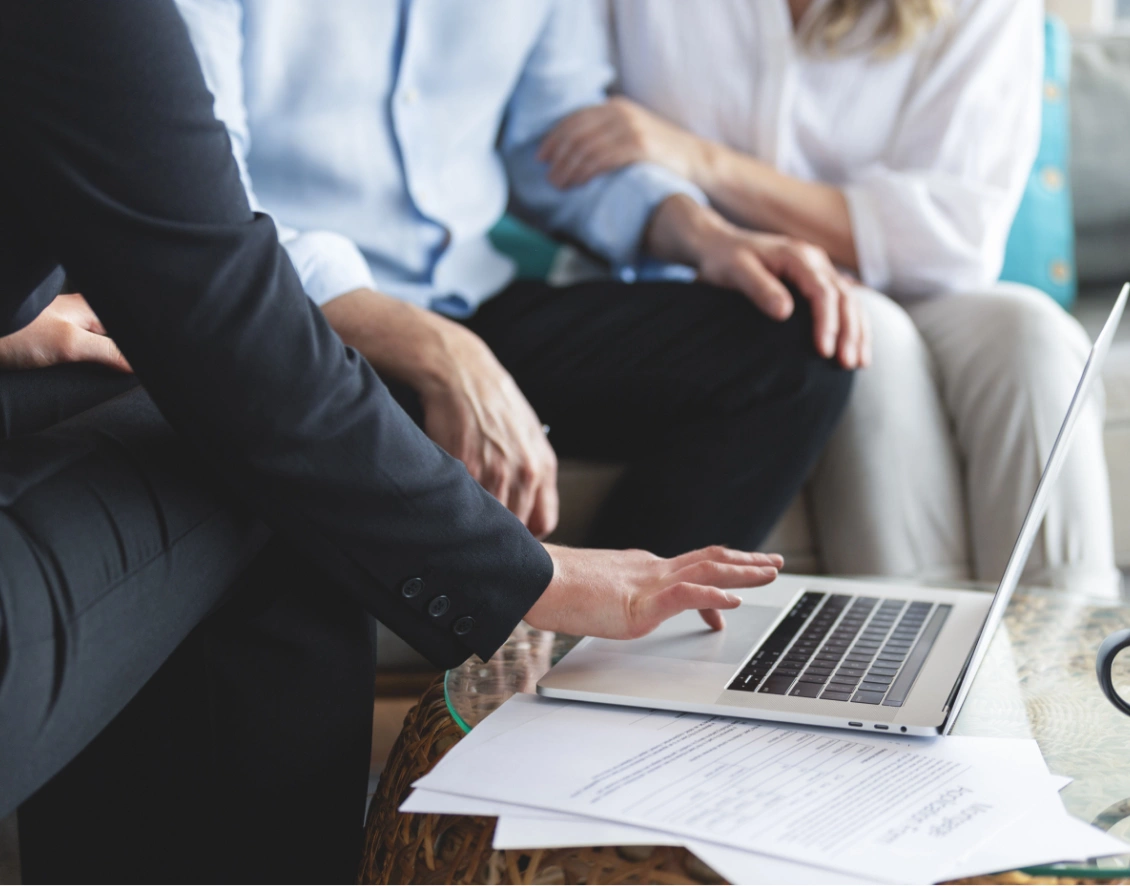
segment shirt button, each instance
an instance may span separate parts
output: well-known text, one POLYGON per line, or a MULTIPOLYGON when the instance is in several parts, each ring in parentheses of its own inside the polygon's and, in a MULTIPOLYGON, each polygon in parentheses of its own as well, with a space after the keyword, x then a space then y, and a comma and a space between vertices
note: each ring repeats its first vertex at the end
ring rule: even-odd
POLYGON ((432 616, 437 618, 442 616, 447 612, 450 607, 450 601, 448 597, 441 595, 434 598, 430 603, 428 607, 428 613, 432 616))
POLYGON ((417 577, 408 579, 402 584, 401 593, 404 598, 411 599, 419 595, 424 589, 424 584, 423 580, 417 577))
POLYGON ((464 616, 457 620, 453 626, 453 632, 457 635, 462 636, 468 634, 474 627, 475 623, 473 618, 469 616, 464 616))

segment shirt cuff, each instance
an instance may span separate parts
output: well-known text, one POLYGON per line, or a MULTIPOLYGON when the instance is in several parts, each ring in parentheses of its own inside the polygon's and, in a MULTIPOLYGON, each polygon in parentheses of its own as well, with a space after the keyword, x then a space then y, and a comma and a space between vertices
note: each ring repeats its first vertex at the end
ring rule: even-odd
POLYGON ((609 176, 600 200, 585 226, 587 244, 610 260, 614 266, 626 266, 635 263, 640 255, 647 226, 655 209, 669 197, 683 193, 705 207, 708 203, 706 196, 699 188, 664 167, 648 163, 633 165, 609 176))
POLYGON ((881 217, 872 192, 865 186, 858 184, 849 184, 842 189, 847 203, 861 280, 867 287, 880 292, 888 291, 891 283, 891 269, 886 250, 887 246, 881 217))
POLYGON ((279 240, 287 251, 308 296, 314 303, 320 306, 348 292, 362 288, 376 289, 375 283, 367 262, 357 246, 348 238, 336 233, 325 231, 313 231, 298 233, 282 232, 279 240))

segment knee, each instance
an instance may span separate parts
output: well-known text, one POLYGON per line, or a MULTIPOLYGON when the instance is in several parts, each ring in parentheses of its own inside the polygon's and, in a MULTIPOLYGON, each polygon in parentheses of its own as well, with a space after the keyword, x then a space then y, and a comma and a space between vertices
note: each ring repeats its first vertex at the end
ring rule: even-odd
POLYGON ((782 325, 778 367, 786 389, 794 391, 808 413, 829 419, 828 424, 834 424, 847 404, 856 379, 856 372, 844 369, 836 360, 822 357, 815 349, 812 311, 807 301, 798 298, 794 314, 782 325))
POLYGON ((990 291, 959 297, 968 306, 970 335, 974 337, 987 369, 991 365, 1004 377, 1025 382, 1048 371, 1064 374, 1065 380, 1076 381, 1092 344, 1079 322, 1043 293, 1026 286, 1010 284, 999 286, 990 291))
POLYGON ((914 411, 903 408, 911 403, 929 402, 936 397, 936 373, 929 350, 913 321, 904 309, 888 297, 871 290, 861 290, 861 302, 869 323, 873 356, 871 365, 857 373, 851 396, 851 414, 854 420, 864 421, 876 434, 906 419, 912 419, 914 411))

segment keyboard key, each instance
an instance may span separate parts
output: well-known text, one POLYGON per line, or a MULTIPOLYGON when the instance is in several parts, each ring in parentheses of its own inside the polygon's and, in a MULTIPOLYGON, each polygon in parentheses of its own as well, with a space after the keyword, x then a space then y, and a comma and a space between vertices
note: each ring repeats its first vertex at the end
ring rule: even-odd
POLYGON ((793 681, 791 677, 772 676, 762 685, 758 691, 762 693, 775 694, 786 694, 793 681))
POLYGON ((778 667, 774 672, 775 675, 780 676, 785 676, 796 677, 800 672, 800 668, 794 667, 778 667))
POLYGON ((823 688, 822 685, 810 683, 798 683, 788 695, 810 698, 815 698, 819 696, 823 688))
POLYGON ((857 685, 861 682, 862 678, 842 675, 833 675, 828 682, 828 686, 838 686, 853 687, 857 685))
POLYGON ((854 703, 861 703, 865 704, 878 705, 882 702, 883 696, 883 692, 856 691, 851 700, 854 703))
POLYGON ((849 701, 851 698, 851 691, 840 692, 829 689, 821 694, 819 698, 824 699, 840 701, 849 701))
POLYGON ((864 682, 873 683, 881 685, 888 685, 893 681, 893 677, 889 675, 876 674, 872 671, 867 674, 864 679, 864 682))
POLYGON ((843 666, 837 670, 838 674, 850 676, 861 676, 867 671, 862 667, 855 667, 843 666))
POLYGON ((804 674, 798 678, 798 683, 814 683, 822 685, 828 681, 828 675, 824 675, 804 674))
POLYGON ((808 674, 813 674, 823 676, 828 676, 832 674, 834 669, 830 667, 820 667, 815 664, 808 668, 806 672, 808 674))
POLYGON ((868 672, 869 675, 885 676, 892 677, 898 673, 898 668, 876 667, 871 668, 868 672))
POLYGON ((876 692, 880 694, 880 695, 885 694, 888 688, 887 684, 871 682, 869 680, 865 679, 858 687, 860 691, 876 692))

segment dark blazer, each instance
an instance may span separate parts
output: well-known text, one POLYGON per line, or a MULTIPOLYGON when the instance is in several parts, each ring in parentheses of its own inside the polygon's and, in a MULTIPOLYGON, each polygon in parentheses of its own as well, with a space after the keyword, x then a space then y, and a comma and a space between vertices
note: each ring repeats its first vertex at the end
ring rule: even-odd
POLYGON ((171 425, 192 443, 273 529, 303 549, 313 563, 355 596, 368 610, 437 664, 451 666, 473 653, 489 658, 552 578, 552 561, 524 527, 408 418, 367 363, 342 343, 304 293, 269 218, 250 212, 225 129, 217 121, 186 30, 171 0, 6 0, 0 7, 0 277, 0 335, 25 325, 60 289, 63 271, 84 294, 171 425))

